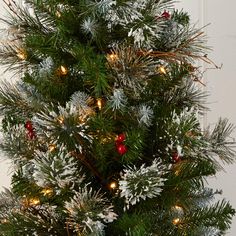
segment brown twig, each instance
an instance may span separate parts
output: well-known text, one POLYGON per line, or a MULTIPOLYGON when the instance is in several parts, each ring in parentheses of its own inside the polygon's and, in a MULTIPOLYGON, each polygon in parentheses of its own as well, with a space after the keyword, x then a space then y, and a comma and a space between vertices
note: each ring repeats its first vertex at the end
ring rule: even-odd
POLYGON ((217 69, 218 67, 213 61, 208 58, 206 54, 204 55, 192 54, 191 52, 187 52, 184 50, 190 43, 195 41, 198 38, 204 34, 204 32, 200 32, 198 33, 188 40, 178 48, 174 51, 165 52, 159 51, 153 51, 149 52, 145 51, 139 51, 139 54, 143 56, 147 56, 159 58, 164 58, 168 60, 175 61, 185 62, 187 57, 198 59, 199 59, 209 64, 213 64, 217 69))
POLYGON ((75 151, 71 153, 72 155, 73 156, 80 160, 80 162, 86 166, 94 175, 95 176, 99 178, 99 180, 103 180, 102 176, 98 171, 88 159, 86 159, 86 158, 82 153, 78 153, 75 151))
POLYGON ((66 226, 67 236, 70 236, 69 227, 69 223, 70 222, 66 221, 66 226))

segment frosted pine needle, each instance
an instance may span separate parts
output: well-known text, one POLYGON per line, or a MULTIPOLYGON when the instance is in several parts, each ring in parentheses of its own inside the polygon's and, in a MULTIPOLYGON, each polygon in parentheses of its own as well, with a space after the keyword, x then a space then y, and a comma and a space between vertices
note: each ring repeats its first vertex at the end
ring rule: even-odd
MULTIPOLYGON (((75 104, 76 99, 80 96, 75 97, 75 94, 71 101, 67 102, 65 107, 60 106, 60 105, 52 110, 52 107, 45 105, 42 111, 34 116, 33 120, 37 129, 39 136, 46 138, 50 138, 50 142, 56 144, 61 144, 65 145, 68 149, 77 149, 82 153, 82 147, 85 143, 90 144, 92 140, 92 136, 87 133, 88 126, 86 122, 90 117, 93 113, 93 109, 86 104, 89 99, 85 101, 83 100, 79 103, 75 104)), ((82 93, 77 93, 77 95, 82 95, 82 99, 87 97, 82 93)))
POLYGON ((76 92, 72 95, 69 103, 70 105, 75 107, 79 110, 81 111, 79 112, 88 111, 88 109, 90 109, 89 105, 92 101, 92 100, 86 93, 78 91, 79 92, 76 92))
POLYGON ((75 158, 66 152, 62 146, 59 151, 55 153, 47 152, 46 153, 42 152, 36 152, 36 158, 32 162, 34 165, 34 172, 33 176, 38 186, 42 187, 53 186, 58 192, 59 190, 69 186, 73 189, 76 184, 80 184, 83 181, 84 177, 81 173, 81 171, 78 167, 75 158))
POLYGON ((81 27, 83 31, 87 34, 91 34, 94 37, 96 34, 96 27, 97 29, 96 21, 93 19, 89 17, 90 18, 85 19, 83 22, 81 27))
POLYGON ((65 207, 69 214, 69 222, 68 222, 75 232, 91 232, 95 235, 101 235, 105 226, 105 223, 113 222, 117 218, 117 214, 114 212, 113 207, 108 201, 100 192, 96 192, 87 186, 83 187, 85 188, 81 188, 76 193, 73 198, 70 202, 66 202, 65 207))
POLYGON ((52 71, 54 64, 54 63, 51 57, 48 57, 42 61, 39 66, 39 73, 40 77, 43 77, 49 75, 52 71))
POLYGON ((121 175, 121 179, 119 182, 119 188, 121 192, 120 195, 125 198, 125 201, 127 205, 127 208, 129 208, 129 204, 134 205, 141 200, 146 200, 146 198, 153 198, 159 195, 162 191, 162 187, 166 180, 163 176, 167 173, 168 167, 156 159, 155 159, 151 166, 147 167, 143 164, 140 168, 135 167, 130 167, 124 170, 124 174, 121 175))
POLYGON ((130 93, 134 93, 137 97, 146 85, 146 81, 151 74, 153 73, 155 65, 153 58, 140 55, 138 48, 132 48, 125 45, 115 46, 112 52, 118 58, 114 61, 108 61, 110 67, 114 75, 115 82, 119 85, 123 87, 125 91, 129 91, 130 93))
POLYGON ((113 93, 113 97, 112 95, 110 99, 110 104, 112 108, 113 112, 115 110, 119 110, 124 108, 127 102, 127 99, 124 93, 123 89, 114 89, 113 93))
POLYGON ((100 13, 107 13, 110 9, 111 11, 112 7, 116 5, 116 1, 112 0, 100 0, 102 1, 97 1, 96 4, 97 11, 100 13))
POLYGON ((152 125, 151 124, 152 119, 153 115, 153 110, 149 107, 151 106, 141 105, 138 110, 139 122, 140 124, 144 124, 148 126, 152 125))

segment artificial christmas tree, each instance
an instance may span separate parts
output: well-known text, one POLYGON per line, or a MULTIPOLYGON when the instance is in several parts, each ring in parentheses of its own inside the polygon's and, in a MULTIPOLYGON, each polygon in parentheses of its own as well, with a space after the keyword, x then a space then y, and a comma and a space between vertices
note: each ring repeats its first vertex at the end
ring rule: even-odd
POLYGON ((174 9, 174 1, 166 0, 99 0, 65 0, 27 0, 20 6, 12 0, 6 3, 9 10, 9 17, 1 20, 8 26, 8 43, 2 46, 0 56, 2 64, 15 73, 20 78, 16 84, 3 82, 0 89, 0 108, 3 116, 2 127, 4 138, 1 147, 11 160, 14 170, 11 189, 1 193, 0 210, 0 235, 36 235, 43 236, 102 235, 117 236, 129 235, 184 236, 223 235, 229 227, 235 211, 225 200, 213 203, 209 202, 222 191, 207 188, 205 179, 222 169, 221 163, 231 163, 234 159, 233 142, 228 138, 234 127, 225 120, 220 119, 214 129, 202 130, 198 119, 206 110, 204 103, 206 96, 202 89, 202 83, 196 61, 201 60, 211 63, 205 54, 207 50, 203 33, 191 25, 188 14, 174 9))

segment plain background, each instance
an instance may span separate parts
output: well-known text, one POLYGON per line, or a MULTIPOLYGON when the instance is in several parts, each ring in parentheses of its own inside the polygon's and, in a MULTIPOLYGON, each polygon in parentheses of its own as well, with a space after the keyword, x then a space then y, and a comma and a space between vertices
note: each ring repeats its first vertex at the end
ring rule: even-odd
MULTIPOLYGON (((203 126, 214 125, 219 117, 228 118, 232 123, 236 124, 236 109, 235 105, 236 101, 236 29, 236 13, 235 15, 236 3, 234 0, 227 0, 227 4, 221 0, 185 0, 176 2, 176 6, 180 9, 182 8, 187 11, 188 11, 194 23, 201 27, 210 23, 208 27, 204 29, 208 37, 208 45, 212 46, 213 51, 208 54, 211 59, 219 66, 223 63, 223 67, 219 70, 208 69, 204 75, 204 81, 208 88, 202 88, 210 91, 210 96, 208 99, 208 106, 211 110, 205 117, 203 121, 203 126)), ((236 175, 236 164, 229 166, 225 166, 225 172, 221 172, 214 178, 209 179, 209 185, 214 188, 223 190, 223 197, 230 201, 232 205, 236 208, 236 183, 235 179, 236 175)), ((3 186, 8 187, 10 184, 10 175, 12 171, 8 162, 4 157, 2 153, 0 153, 0 191, 3 186)), ((236 216, 233 220, 232 228, 228 232, 227 236, 236 236, 236 216)), ((4 15, 5 11, 3 7, 3 0, 0 0, 0 16, 4 15)), ((3 70, 0 70, 0 79, 10 79, 9 76, 3 74, 3 70)), ((209 66, 201 65, 204 71, 209 66)), ((236 133, 234 133, 232 139, 236 138, 236 133)))

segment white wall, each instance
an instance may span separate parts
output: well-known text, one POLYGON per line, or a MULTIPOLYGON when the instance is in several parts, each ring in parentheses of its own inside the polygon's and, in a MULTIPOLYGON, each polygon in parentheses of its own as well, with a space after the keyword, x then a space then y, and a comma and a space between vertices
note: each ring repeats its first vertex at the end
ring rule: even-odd
MULTIPOLYGON (((10 176, 11 172, 9 162, 5 157, 4 159, 4 154, 0 149, 0 191, 1 191, 3 186, 5 187, 9 187, 10 185, 10 176)), ((6 12, 4 8, 3 1, 4 0, 0 0, 0 17, 2 17, 5 13, 6 12)), ((0 81, 4 79, 6 79, 6 77, 3 72, 4 72, 4 69, 2 68, 0 68, 0 81)), ((3 25, 1 23, 0 25, 0 29, 2 29, 3 25)), ((0 143, 1 141, 1 133, 0 135, 0 143)), ((5 39, 1 37, 1 40, 3 40, 5 39)))
MULTIPOLYGON (((227 118, 236 125, 236 108, 235 106, 236 94, 236 16, 235 12, 236 6, 236 2, 233 0, 221 1, 223 0, 182 0, 184 1, 179 1, 178 6, 187 10, 195 20, 200 18, 199 25, 201 26, 210 23, 206 30, 208 37, 208 45, 213 46, 213 50, 208 56, 218 65, 224 64, 221 70, 208 70, 206 74, 205 73, 207 88, 211 94, 208 100, 208 107, 212 110, 207 114, 206 119, 207 123, 213 125, 217 121, 219 117, 227 118)), ((225 166, 225 172, 218 173, 217 178, 209 180, 209 184, 214 188, 223 189, 223 196, 230 201, 234 208, 236 208, 236 183, 235 179, 236 175, 236 164, 229 166, 225 166)), ((227 236, 236 236, 236 216, 233 220, 232 228, 228 232, 227 236)), ((236 139, 236 133, 235 131, 232 138, 236 139)))

